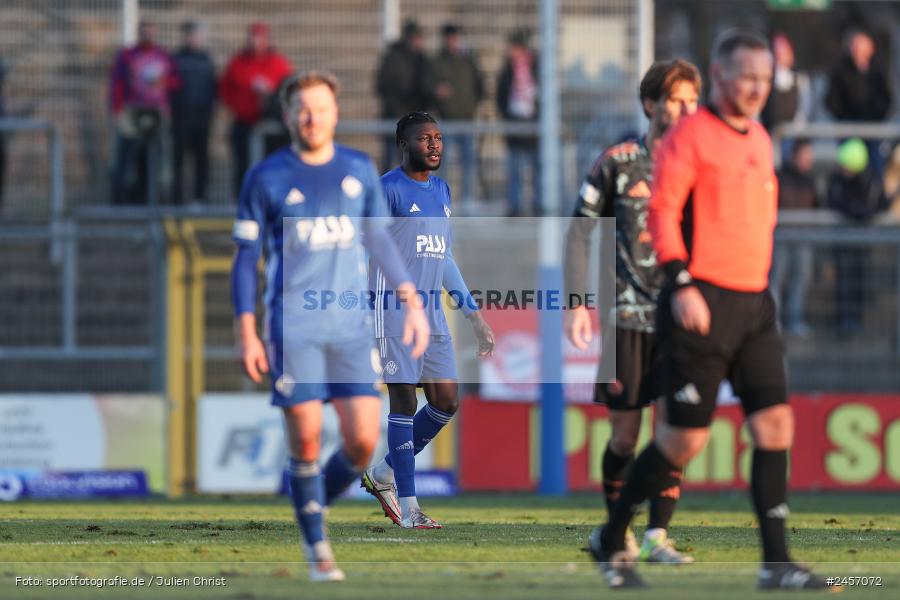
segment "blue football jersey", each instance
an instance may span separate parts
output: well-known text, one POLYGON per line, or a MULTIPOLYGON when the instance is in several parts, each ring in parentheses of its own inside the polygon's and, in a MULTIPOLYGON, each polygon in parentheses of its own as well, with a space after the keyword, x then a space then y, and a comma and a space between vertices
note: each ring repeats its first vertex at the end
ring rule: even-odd
MULTIPOLYGON (((400 166, 383 175, 381 181, 392 218, 389 230, 404 261, 404 265, 425 304, 432 335, 448 335, 449 331, 440 296, 443 285, 444 265, 447 260, 452 260, 451 197, 449 186, 440 177, 430 176, 426 182, 418 182, 407 176, 400 166)), ((370 268, 369 286, 375 293, 375 337, 394 337, 403 335, 403 312, 392 290, 388 289, 382 271, 373 265, 370 268)))
POLYGON ((362 302, 337 301, 345 292, 358 298, 367 288, 365 251, 362 245, 362 234, 370 227, 387 227, 389 215, 377 173, 367 154, 336 144, 334 158, 324 165, 310 165, 303 162, 292 148, 287 147, 274 153, 251 169, 246 176, 240 197, 233 238, 240 245, 261 245, 266 251, 266 283, 265 304, 272 318, 283 318, 284 336, 298 335, 311 340, 347 339, 372 334, 372 315, 362 302))

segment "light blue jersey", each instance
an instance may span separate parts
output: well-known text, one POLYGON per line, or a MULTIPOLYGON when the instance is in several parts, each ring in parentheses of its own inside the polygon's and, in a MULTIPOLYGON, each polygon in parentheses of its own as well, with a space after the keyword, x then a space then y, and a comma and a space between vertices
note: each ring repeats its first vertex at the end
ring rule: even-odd
POLYGON ((306 339, 319 340, 347 339, 371 334, 371 313, 363 309, 343 310, 334 300, 345 292, 358 294, 367 288, 365 254, 362 244, 363 231, 375 227, 387 227, 388 213, 378 176, 368 155, 336 144, 334 159, 323 165, 308 165, 289 147, 276 152, 254 167, 247 175, 241 194, 233 236, 240 246, 264 246, 267 253, 265 304, 274 322, 279 321, 283 312, 285 329, 306 339))
MULTIPOLYGON (((397 246, 405 267, 425 304, 432 335, 449 335, 447 320, 443 311, 440 293, 444 287, 446 266, 451 263, 456 269, 452 254, 451 197, 449 186, 440 177, 430 176, 426 182, 418 182, 407 176, 401 166, 383 175, 381 179, 392 219, 389 231, 397 246)), ((369 267, 369 288, 375 291, 375 334, 377 338, 403 336, 403 313, 381 270, 369 267)), ((454 290, 454 296, 458 296, 462 290, 454 290)))

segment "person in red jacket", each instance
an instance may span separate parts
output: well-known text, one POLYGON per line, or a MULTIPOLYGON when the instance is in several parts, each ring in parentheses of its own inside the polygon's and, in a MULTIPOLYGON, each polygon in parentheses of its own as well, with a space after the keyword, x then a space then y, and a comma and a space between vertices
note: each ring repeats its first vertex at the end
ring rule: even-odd
POLYGON ((774 63, 767 41, 753 33, 729 29, 719 37, 712 53, 711 78, 713 87, 710 106, 684 118, 667 134, 656 154, 648 222, 653 248, 668 282, 659 294, 657 329, 659 352, 660 401, 655 437, 636 460, 606 525, 591 536, 591 548, 610 587, 642 587, 626 549, 625 534, 635 511, 642 501, 665 487, 668 474, 682 469, 707 445, 720 382, 727 377, 740 398, 753 444, 750 486, 762 547, 762 566, 757 577, 759 589, 827 589, 826 581, 791 559, 786 540, 788 453, 793 440, 794 418, 788 402, 783 343, 777 327, 775 303, 767 287, 777 212, 777 185, 771 140, 757 118, 770 92, 774 63))
POLYGON ((247 45, 232 57, 219 83, 219 95, 223 103, 235 114, 230 137, 234 159, 234 176, 233 183, 235 194, 239 193, 244 175, 250 165, 250 143, 252 128, 264 117, 264 109, 278 89, 279 85, 294 69, 289 60, 272 46, 269 25, 264 23, 254 23, 249 27, 247 45))

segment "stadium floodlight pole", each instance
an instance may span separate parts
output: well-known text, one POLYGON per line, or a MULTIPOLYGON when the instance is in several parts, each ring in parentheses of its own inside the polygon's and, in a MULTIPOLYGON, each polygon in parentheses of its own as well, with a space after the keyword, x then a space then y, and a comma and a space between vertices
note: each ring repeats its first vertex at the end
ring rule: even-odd
POLYGON ((400 37, 400 5, 399 0, 382 0, 381 20, 382 44, 385 47, 400 37))
MULTIPOLYGON (((653 64, 655 57, 654 41, 655 37, 655 0, 638 0, 636 8, 637 28, 637 78, 641 78, 653 64)), ((638 131, 645 118, 643 107, 638 100, 635 110, 636 117, 635 128, 638 131)))
POLYGON ((121 29, 123 46, 128 47, 133 46, 137 40, 137 33, 139 17, 139 9, 138 0, 121 0, 121 29))
MULTIPOLYGON (((547 217, 540 220, 538 285, 541 290, 559 290, 560 303, 563 302, 563 277, 561 265, 562 241, 558 215, 560 204, 560 110, 557 68, 558 28, 558 0, 540 0, 541 34, 540 83, 540 147, 541 193, 547 217)), ((538 312, 541 344, 541 382, 540 469, 539 492, 544 495, 565 495, 567 486, 567 478, 564 445, 564 402, 562 380, 562 313, 558 310, 550 310, 546 307, 538 312)))

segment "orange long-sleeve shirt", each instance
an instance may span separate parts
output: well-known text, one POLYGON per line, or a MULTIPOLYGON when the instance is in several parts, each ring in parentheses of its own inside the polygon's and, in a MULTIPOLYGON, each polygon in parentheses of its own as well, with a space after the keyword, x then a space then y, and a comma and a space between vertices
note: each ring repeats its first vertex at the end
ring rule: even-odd
POLYGON ((675 261, 687 263, 690 276, 730 290, 757 292, 767 287, 777 213, 777 181, 774 169, 771 140, 762 126, 754 120, 746 132, 736 130, 708 109, 702 108, 692 116, 682 119, 665 138, 657 151, 648 224, 659 264, 675 261))

